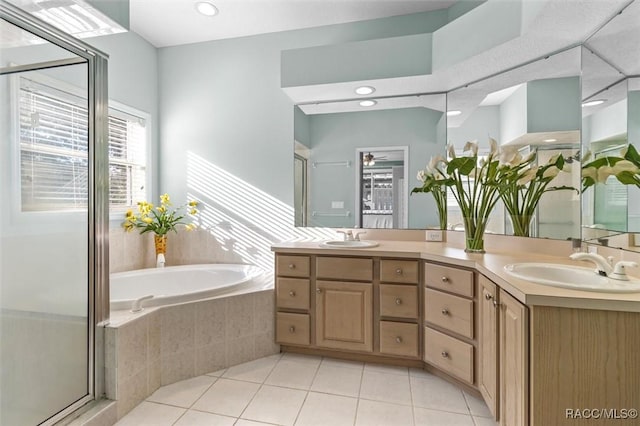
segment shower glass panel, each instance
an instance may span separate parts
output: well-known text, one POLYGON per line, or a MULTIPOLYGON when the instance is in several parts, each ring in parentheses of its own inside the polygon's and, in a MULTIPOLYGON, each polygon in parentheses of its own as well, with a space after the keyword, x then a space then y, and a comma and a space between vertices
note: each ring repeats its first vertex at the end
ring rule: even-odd
POLYGON ((0 19, 0 232, 0 425, 34 425, 42 423, 89 395, 90 338, 89 291, 89 158, 88 66, 86 60, 34 36, 5 21, 0 19))

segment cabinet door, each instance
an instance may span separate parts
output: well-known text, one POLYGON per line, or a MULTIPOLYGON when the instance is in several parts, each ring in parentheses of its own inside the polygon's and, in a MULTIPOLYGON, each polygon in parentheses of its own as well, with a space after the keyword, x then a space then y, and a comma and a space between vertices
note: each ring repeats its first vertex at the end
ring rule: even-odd
POLYGON ((480 357, 480 373, 478 379, 478 386, 486 404, 495 418, 498 413, 498 308, 498 299, 497 286, 485 277, 480 274, 479 281, 479 299, 478 303, 479 309, 479 333, 478 342, 480 357))
POLYGON ((502 426, 525 426, 529 425, 528 396, 528 313, 527 308, 507 293, 501 290, 499 294, 501 311, 499 320, 500 336, 500 417, 502 426))
POLYGON ((372 283, 333 282, 317 280, 316 285, 316 345, 320 347, 373 352, 373 310, 372 283))

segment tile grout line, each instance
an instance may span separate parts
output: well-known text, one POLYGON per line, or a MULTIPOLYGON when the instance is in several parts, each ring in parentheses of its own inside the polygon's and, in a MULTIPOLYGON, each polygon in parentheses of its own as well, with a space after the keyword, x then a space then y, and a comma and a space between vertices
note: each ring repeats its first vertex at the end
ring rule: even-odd
MULTIPOLYGON (((276 367, 280 362, 282 359, 282 353, 280 353, 280 356, 271 368, 265 378, 260 384, 259 382, 259 387, 246 405, 237 418, 239 421, 242 417, 242 416, 247 409, 251 404, 255 398, 257 394, 258 394, 265 384, 265 383, 268 378, 273 372, 276 367)), ((251 419, 246 419, 249 420, 251 419)))
POLYGON ((293 424, 294 426, 297 422, 311 390, 311 388, 316 378, 323 360, 324 360, 324 357, 320 357, 320 361, 318 364, 314 375, 309 386, 309 388, 306 392, 305 397, 298 411, 294 420, 293 424))
POLYGON ((413 388, 411 379, 410 370, 408 370, 409 375, 408 380, 409 384, 409 388, 411 404, 412 419, 412 423, 414 426, 417 424, 416 417, 416 413, 413 395, 413 388))

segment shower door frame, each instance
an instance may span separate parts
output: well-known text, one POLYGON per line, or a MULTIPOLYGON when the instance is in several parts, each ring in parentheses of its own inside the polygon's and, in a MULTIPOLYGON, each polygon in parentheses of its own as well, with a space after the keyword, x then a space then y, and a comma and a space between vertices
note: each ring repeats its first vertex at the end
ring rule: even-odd
POLYGON ((17 7, 4 1, 0 0, 0 18, 80 57, 66 60, 46 62, 0 69, 0 75, 12 74, 21 72, 80 63, 88 63, 88 122, 89 126, 88 143, 88 253, 88 368, 87 395, 78 400, 44 421, 41 425, 51 425, 66 417, 88 403, 103 396, 105 392, 104 368, 96 368, 104 365, 104 339, 103 326, 109 318, 109 280, 108 237, 109 233, 108 214, 109 210, 108 147, 108 88, 107 84, 108 70, 108 55, 42 21, 17 7))

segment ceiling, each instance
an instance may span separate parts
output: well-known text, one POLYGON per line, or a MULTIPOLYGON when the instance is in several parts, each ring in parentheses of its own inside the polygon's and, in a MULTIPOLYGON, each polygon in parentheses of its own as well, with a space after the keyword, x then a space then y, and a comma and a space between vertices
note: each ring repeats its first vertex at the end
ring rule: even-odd
POLYGON ((210 17, 200 15, 195 8, 196 0, 129 0, 131 29, 157 47, 162 47, 238 37, 336 24, 430 11, 449 8, 456 0, 289 0, 211 0, 220 12, 216 16, 210 17))

